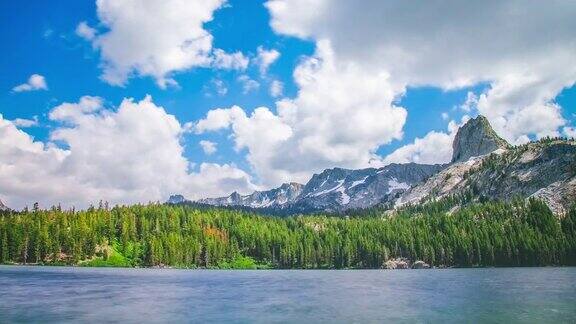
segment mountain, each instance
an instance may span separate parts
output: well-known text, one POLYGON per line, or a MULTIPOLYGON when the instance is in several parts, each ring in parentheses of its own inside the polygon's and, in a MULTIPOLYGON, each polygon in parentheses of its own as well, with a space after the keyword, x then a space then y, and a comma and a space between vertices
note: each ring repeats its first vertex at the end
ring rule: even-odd
POLYGON ((555 214, 563 214, 576 200, 576 142, 559 139, 546 139, 536 142, 497 150, 487 155, 472 158, 466 161, 454 163, 449 166, 423 183, 412 188, 401 195, 395 202, 396 207, 411 203, 421 203, 428 200, 469 193, 476 199, 494 199, 508 201, 515 197, 527 198, 532 197, 543 199, 555 214))
POLYGON ((295 211, 302 212, 314 210, 341 211, 349 209, 366 208, 388 200, 438 172, 443 167, 439 165, 422 165, 412 163, 408 164, 392 164, 378 169, 372 168, 357 170, 353 170, 338 168, 328 169, 319 174, 315 174, 305 186, 301 194, 290 207, 295 211))
POLYGON ((354 170, 339 168, 328 169, 319 174, 314 174, 306 185, 296 183, 284 184, 278 188, 266 191, 257 191, 248 195, 241 195, 235 192, 226 197, 199 199, 196 203, 218 206, 233 206, 263 209, 273 212, 283 211, 285 213, 301 213, 319 211, 330 211, 337 212, 352 209, 370 207, 382 202, 387 201, 441 170, 443 166, 439 165, 421 165, 413 163, 407 164, 391 164, 380 169, 372 168, 354 170))
MULTIPOLYGON (((409 204, 416 204, 452 196, 472 196, 471 200, 491 199, 508 201, 515 197, 527 198, 532 197, 544 200, 554 213, 563 214, 576 199, 576 141, 548 138, 514 147, 498 136, 484 116, 478 116, 464 124, 457 132, 453 144, 452 162, 445 165, 391 164, 381 168, 371 168, 356 170, 333 168, 314 175, 305 185, 292 183, 267 191, 257 191, 249 195, 241 195, 235 192, 226 197, 200 199, 198 203, 221 206, 234 206, 261 209, 274 212, 280 210, 285 214, 321 211, 335 212, 372 207, 380 204, 397 208, 409 204)), ((178 202, 185 202, 184 197, 178 195, 178 202)))
POLYGON ((504 139, 500 138, 492 128, 486 117, 479 115, 478 117, 471 119, 461 127, 458 130, 453 143, 453 150, 452 163, 457 162, 466 161, 473 157, 482 156, 492 152, 498 149, 505 149, 511 147, 504 139))
POLYGON ((198 200, 197 203, 219 206, 240 206, 254 208, 280 208, 293 202, 300 194, 304 186, 301 184, 292 182, 294 183, 286 183, 277 188, 266 191, 255 191, 254 193, 247 195, 240 195, 239 193, 235 192, 226 197, 216 198, 207 198, 198 200))
POLYGON ((6 205, 5 206, 1 200, 0 201, 0 212, 2 211, 6 211, 10 210, 6 205))
POLYGON ((178 204, 186 202, 186 200, 184 196, 179 194, 175 194, 177 195, 171 195, 168 200, 167 203, 170 204, 178 204))

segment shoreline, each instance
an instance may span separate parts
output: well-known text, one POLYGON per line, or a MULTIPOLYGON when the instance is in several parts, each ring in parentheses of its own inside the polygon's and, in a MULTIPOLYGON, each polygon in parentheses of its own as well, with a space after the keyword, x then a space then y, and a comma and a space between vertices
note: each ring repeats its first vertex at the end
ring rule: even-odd
POLYGON ((364 271, 368 270, 381 271, 423 270, 439 270, 462 269, 504 269, 527 268, 574 268, 576 266, 566 265, 550 265, 528 266, 487 266, 459 267, 455 266, 449 267, 412 268, 400 269, 370 268, 257 268, 251 269, 217 268, 206 268, 200 267, 196 268, 176 267, 133 267, 97 266, 65 265, 33 264, 27 263, 29 264, 0 264, 0 267, 29 268, 70 268, 103 269, 136 269, 159 270, 173 270, 224 271, 309 271, 364 271))

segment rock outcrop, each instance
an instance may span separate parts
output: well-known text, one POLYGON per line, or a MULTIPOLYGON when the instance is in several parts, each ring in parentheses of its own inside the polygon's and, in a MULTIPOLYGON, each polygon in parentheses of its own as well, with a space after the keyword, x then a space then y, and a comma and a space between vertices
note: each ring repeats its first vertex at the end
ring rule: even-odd
POLYGON ((483 156, 498 149, 505 149, 511 146, 506 141, 498 136, 491 126, 486 117, 480 115, 480 116, 470 120, 458 130, 453 143, 453 151, 452 162, 466 161, 473 157, 483 156))
POLYGON ((6 211, 11 210, 5 205, 4 204, 0 199, 0 211, 6 211))
POLYGON ((412 269, 429 269, 430 267, 430 265, 420 260, 416 260, 412 265, 412 269))
POLYGON ((184 196, 178 194, 176 195, 171 195, 168 200, 167 203, 170 204, 178 204, 186 202, 186 200, 184 197, 184 196))
POLYGON ((409 259, 405 258, 399 258, 395 259, 391 259, 386 261, 383 266, 384 269, 394 270, 397 269, 410 269, 411 267, 411 263, 409 259))

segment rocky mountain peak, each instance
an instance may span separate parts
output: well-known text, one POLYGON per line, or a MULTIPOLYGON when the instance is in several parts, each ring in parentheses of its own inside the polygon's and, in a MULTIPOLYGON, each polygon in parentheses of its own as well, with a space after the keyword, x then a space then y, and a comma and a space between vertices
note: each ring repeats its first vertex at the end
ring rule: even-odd
POLYGON ((294 182, 289 182, 291 183, 285 183, 280 186, 279 189, 292 190, 300 190, 305 186, 302 184, 294 182))
POLYGON ((167 203, 172 204, 178 204, 186 202, 186 200, 183 195, 178 194, 174 194, 176 195, 171 195, 168 200, 167 203))
POLYGON ((471 119, 459 128, 453 143, 453 151, 452 162, 466 161, 472 157, 485 155, 494 151, 500 148, 506 148, 510 146, 507 142, 496 134, 486 117, 480 115, 475 118, 471 119))
POLYGON ((4 205, 2 201, 0 199, 0 211, 6 211, 10 209, 5 205, 4 205))

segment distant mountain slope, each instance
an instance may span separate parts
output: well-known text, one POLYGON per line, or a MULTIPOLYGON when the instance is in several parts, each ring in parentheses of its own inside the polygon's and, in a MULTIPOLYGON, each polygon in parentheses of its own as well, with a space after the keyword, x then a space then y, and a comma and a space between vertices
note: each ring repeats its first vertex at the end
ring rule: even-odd
MULTIPOLYGON (((494 199, 509 200, 514 197, 536 197, 545 201, 555 213, 564 213, 576 200, 576 143, 572 140, 546 139, 519 146, 512 146, 496 134, 485 117, 479 116, 470 120, 459 129, 454 139, 452 163, 445 165, 393 164, 377 169, 373 168, 354 170, 338 168, 328 169, 314 176, 304 185, 292 183, 267 191, 257 191, 249 195, 234 193, 226 197, 200 199, 197 203, 220 206, 235 206, 271 210, 282 210, 283 214, 319 211, 339 212, 370 207, 380 204, 398 207, 465 193, 472 193, 475 199, 494 199)), ((171 196, 170 202, 175 203, 187 202, 181 195, 171 196)))
MULTIPOLYGON (((372 206, 395 197, 409 188, 438 172, 444 166, 438 165, 422 165, 412 163, 408 164, 393 164, 377 169, 373 168, 353 170, 338 168, 328 169, 319 174, 313 175, 306 185, 296 183, 284 184, 278 188, 265 191, 257 191, 248 195, 242 195, 236 192, 226 197, 199 199, 196 203, 218 206, 234 206, 265 209, 269 210, 280 209, 287 213, 322 211, 342 211, 353 208, 364 208, 372 206)), ((186 201, 181 195, 174 195, 169 198, 169 203, 182 203, 186 201)))
POLYGON ((286 183, 277 188, 266 191, 256 191, 249 195, 240 195, 239 193, 235 192, 226 197, 216 198, 207 198, 198 200, 197 203, 219 206, 241 206, 253 208, 280 208, 295 201, 302 191, 304 186, 301 184, 292 182, 294 183, 286 183))
POLYGON ((442 165, 422 165, 411 163, 409 164, 393 164, 377 169, 372 168, 357 170, 351 170, 338 168, 328 169, 319 174, 315 174, 307 184, 301 194, 290 207, 297 211, 317 210, 340 211, 355 208, 364 208, 372 206, 396 196, 442 169, 442 165))

